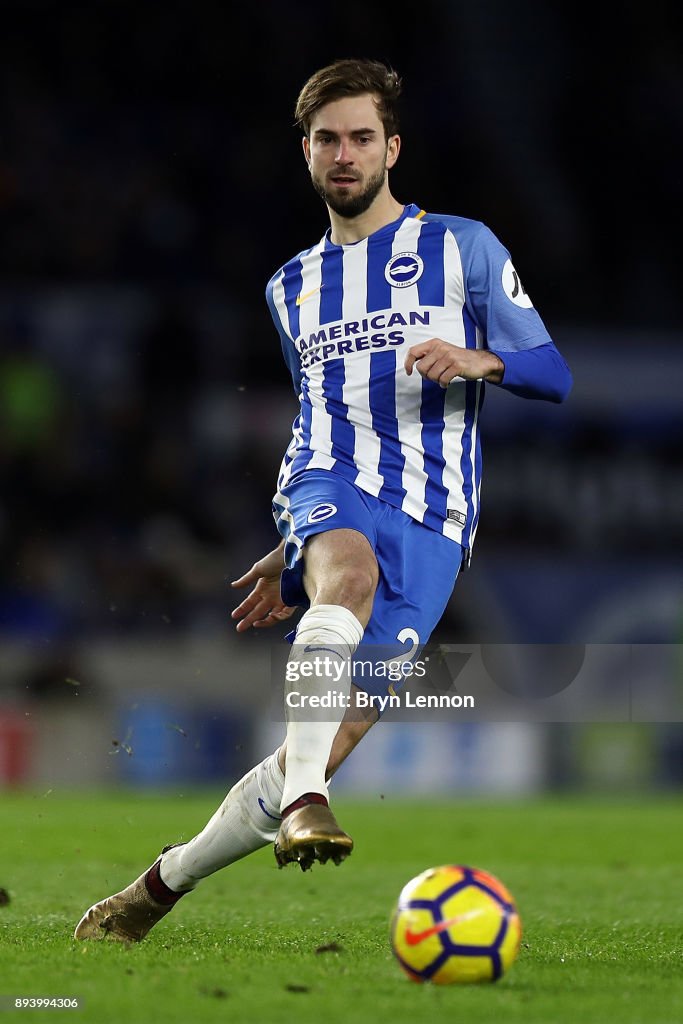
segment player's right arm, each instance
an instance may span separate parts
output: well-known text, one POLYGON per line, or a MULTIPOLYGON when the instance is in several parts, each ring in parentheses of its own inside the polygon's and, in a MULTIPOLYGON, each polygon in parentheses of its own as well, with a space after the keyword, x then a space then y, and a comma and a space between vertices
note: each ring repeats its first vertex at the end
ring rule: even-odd
POLYGON ((246 598, 231 612, 231 617, 237 621, 236 630, 242 632, 253 626, 258 629, 272 626, 290 617, 296 608, 283 604, 280 593, 280 578, 284 565, 284 539, 277 547, 255 563, 244 575, 232 582, 231 586, 238 588, 252 585, 252 589, 246 598))
MULTIPOLYGON (((302 375, 299 355, 288 332, 289 330, 286 311, 283 319, 276 303, 275 294, 279 294, 282 300, 283 292, 284 269, 280 269, 270 280, 266 288, 266 301, 275 327, 279 335, 283 357, 292 377, 295 394, 299 397, 301 389, 301 379, 302 375)), ((282 302, 279 303, 282 309, 282 302)))
MULTIPOLYGON (((270 627, 290 617, 296 609, 283 603, 280 591, 280 580, 284 565, 284 539, 278 546, 257 562, 242 576, 230 584, 237 588, 253 585, 249 595, 231 612, 231 616, 236 622, 236 631, 243 632, 251 627, 258 628, 270 627)), ((273 290, 282 286, 283 270, 281 269, 270 280, 266 289, 266 298, 273 321, 279 335, 286 364, 290 370, 295 390, 298 395, 301 379, 301 371, 297 352, 286 332, 276 306, 273 290)))

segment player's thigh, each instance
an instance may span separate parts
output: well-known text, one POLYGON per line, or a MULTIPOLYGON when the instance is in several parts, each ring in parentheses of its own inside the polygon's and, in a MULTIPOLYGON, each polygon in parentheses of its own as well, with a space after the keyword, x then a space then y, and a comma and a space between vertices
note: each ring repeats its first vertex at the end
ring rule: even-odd
POLYGON ((366 621, 372 606, 368 596, 374 589, 378 577, 374 549, 376 538, 376 524, 366 496, 353 483, 338 475, 322 470, 305 471, 283 487, 273 500, 273 511, 278 529, 285 541, 285 566, 281 581, 282 598, 287 605, 306 607, 311 603, 344 604, 355 611, 358 604, 368 604, 366 621))

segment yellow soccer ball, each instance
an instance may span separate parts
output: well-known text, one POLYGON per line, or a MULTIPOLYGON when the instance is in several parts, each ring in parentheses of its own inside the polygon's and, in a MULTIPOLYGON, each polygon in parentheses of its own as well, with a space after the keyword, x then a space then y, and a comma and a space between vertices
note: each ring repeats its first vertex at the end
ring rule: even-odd
POLYGON ((464 866, 446 865, 429 869, 412 879, 401 891, 391 924, 391 943, 393 952, 405 973, 415 982, 433 982, 437 984, 490 982, 498 980, 512 965, 518 954, 521 938, 521 922, 514 900, 503 884, 492 875, 479 869, 464 866))

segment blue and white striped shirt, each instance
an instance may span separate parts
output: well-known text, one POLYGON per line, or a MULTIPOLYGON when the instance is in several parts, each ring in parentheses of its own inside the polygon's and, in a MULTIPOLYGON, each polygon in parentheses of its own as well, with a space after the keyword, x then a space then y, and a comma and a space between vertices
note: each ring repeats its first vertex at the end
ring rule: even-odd
POLYGON ((337 474, 470 549, 479 519, 481 460, 478 420, 484 389, 483 381, 455 380, 445 389, 414 372, 409 378, 403 364, 409 347, 435 337, 468 349, 486 347, 500 355, 506 366, 502 386, 526 396, 562 400, 570 386, 570 374, 518 279, 507 251, 484 224, 463 218, 429 214, 411 203, 397 220, 354 244, 335 245, 326 234, 318 244, 287 262, 268 283, 267 300, 301 404, 278 477, 278 490, 308 469, 323 469, 337 474), (532 350, 537 359, 519 359, 532 350))

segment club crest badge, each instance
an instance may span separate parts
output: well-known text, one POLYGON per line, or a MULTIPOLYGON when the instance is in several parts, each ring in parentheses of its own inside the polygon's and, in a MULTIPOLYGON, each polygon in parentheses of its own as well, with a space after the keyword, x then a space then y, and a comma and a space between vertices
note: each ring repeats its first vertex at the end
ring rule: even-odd
POLYGON ((399 288, 409 287, 417 282, 424 272, 424 263, 420 256, 413 252, 402 252, 392 256, 385 266, 385 279, 392 287, 399 288))

